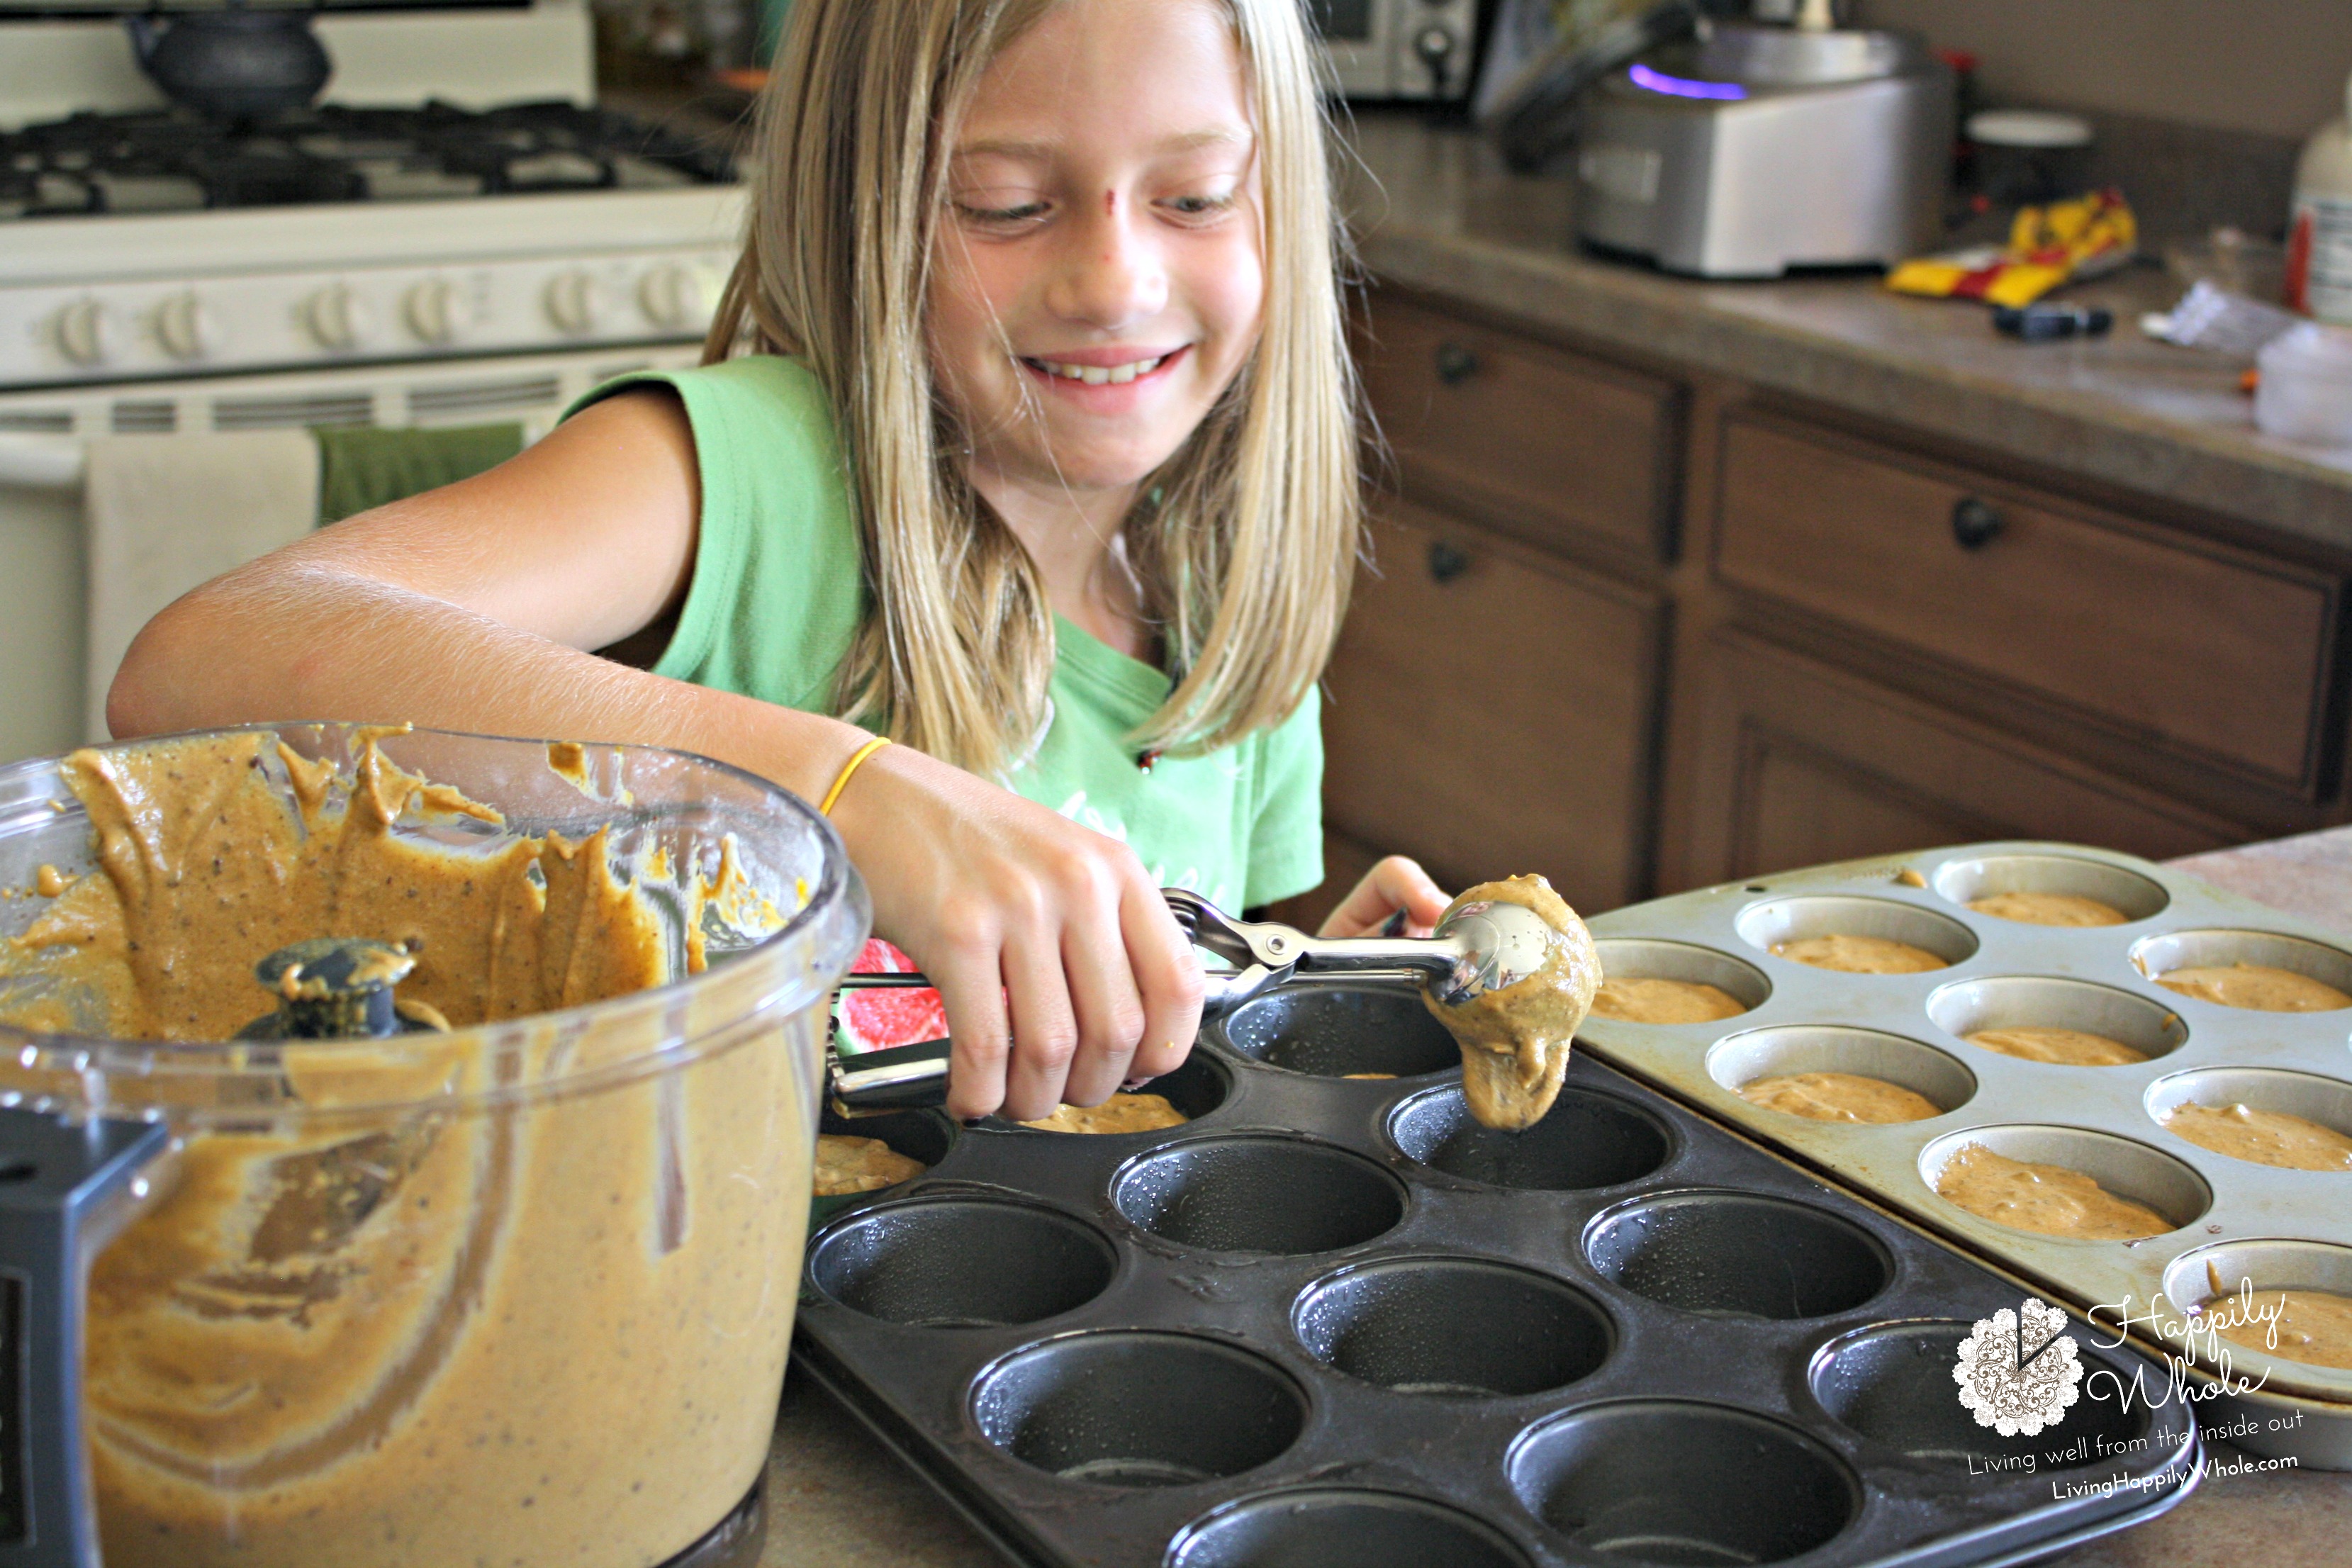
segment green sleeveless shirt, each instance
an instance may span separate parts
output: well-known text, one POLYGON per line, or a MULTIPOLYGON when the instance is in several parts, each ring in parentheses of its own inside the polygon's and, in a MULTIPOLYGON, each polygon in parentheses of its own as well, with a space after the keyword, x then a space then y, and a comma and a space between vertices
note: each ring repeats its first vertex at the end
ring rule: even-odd
MULTIPOLYGON (((693 371, 634 373, 595 389, 573 411, 628 385, 657 381, 677 391, 692 427, 702 490, 696 563, 677 626, 654 672, 807 711, 830 712, 835 675, 864 610, 853 485, 824 395, 812 374, 791 358, 750 355, 693 371)), ((1003 781, 1022 795, 1132 847, 1159 885, 1187 887, 1234 912, 1304 891, 1321 882, 1319 792, 1322 759, 1318 705, 1312 694, 1282 723, 1205 756, 1159 759, 1144 767, 1128 737, 1157 710, 1171 688, 1167 674, 1118 652, 1057 616, 1048 724, 1034 752, 1003 781)))

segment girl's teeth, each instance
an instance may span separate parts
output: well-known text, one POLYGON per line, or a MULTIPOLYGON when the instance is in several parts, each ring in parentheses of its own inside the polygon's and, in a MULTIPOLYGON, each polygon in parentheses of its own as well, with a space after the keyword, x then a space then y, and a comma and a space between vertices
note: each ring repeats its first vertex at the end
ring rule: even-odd
POLYGON ((1087 385, 1119 384, 1127 384, 1159 368, 1165 356, 1114 366, 1081 366, 1040 360, 1031 362, 1050 374, 1066 379, 1079 381, 1087 385))

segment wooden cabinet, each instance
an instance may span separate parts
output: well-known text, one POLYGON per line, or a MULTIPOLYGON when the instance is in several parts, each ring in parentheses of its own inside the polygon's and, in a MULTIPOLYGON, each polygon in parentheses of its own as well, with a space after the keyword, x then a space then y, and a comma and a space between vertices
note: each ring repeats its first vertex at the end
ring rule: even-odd
POLYGON ((1664 612, 1658 597, 1406 501, 1391 501, 1373 525, 1374 567, 1360 574, 1347 627, 1327 680, 1325 805, 1330 829, 1358 846, 1415 856, 1448 888, 1505 875, 1541 872, 1578 908, 1609 909, 1644 894, 1664 612))
POLYGON ((1586 543, 1652 559, 1667 552, 1679 457, 1681 397, 1677 384, 1402 302, 1383 301, 1362 344, 1362 372, 1369 402, 1397 461, 1404 494, 1453 514, 1472 516, 1538 545, 1586 543))
POLYGON ((2236 825, 2135 788, 1749 635, 1727 629, 1707 638, 1696 677, 1698 719, 1692 795, 1700 804, 1674 872, 1676 884, 1705 884, 1826 862, 1974 840, 2028 837, 2092 843, 2159 859, 2242 841, 2251 835, 2236 825))
POLYGON ((2317 789, 2336 617, 2337 582, 2326 574, 2203 540, 2150 528, 2009 481, 1888 451, 1780 418, 1740 414, 1724 421, 1715 570, 1725 584, 1801 609, 2045 699, 2126 737, 2306 794, 2317 789))

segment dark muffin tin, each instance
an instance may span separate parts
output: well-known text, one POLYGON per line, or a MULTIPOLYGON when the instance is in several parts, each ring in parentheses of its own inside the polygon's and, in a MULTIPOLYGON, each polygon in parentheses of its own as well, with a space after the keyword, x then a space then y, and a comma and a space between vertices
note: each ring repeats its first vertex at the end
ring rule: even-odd
MULTIPOLYGON (((1508 1568, 1591 1563, 1936 1565, 2025 1562, 2135 1522, 2177 1501, 2202 1472, 2194 1425, 2179 1404, 2129 1410, 2086 1395, 2039 1436, 2001 1437, 1960 1406, 1952 1368, 1973 1321, 2020 1305, 2021 1289, 1579 1052, 1557 1107, 1528 1134, 1494 1133, 1467 1117, 1452 1044, 1410 994, 1295 992, 1266 996, 1208 1030, 1187 1066, 1158 1086, 1195 1119, 1183 1128, 1106 1137, 1041 1133, 997 1122, 959 1130, 929 1112, 829 1124, 938 1158, 926 1175, 844 1208, 810 1242, 795 1357, 1017 1563, 1186 1568, 1508 1568)), ((2085 1371, 2139 1364, 2076 1328, 2085 1371)))

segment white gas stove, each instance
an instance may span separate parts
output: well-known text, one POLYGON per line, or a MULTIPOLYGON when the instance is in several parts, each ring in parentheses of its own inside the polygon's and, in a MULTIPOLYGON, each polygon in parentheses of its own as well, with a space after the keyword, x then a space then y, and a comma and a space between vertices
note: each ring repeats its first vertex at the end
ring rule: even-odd
POLYGON ((0 762, 63 750, 87 740, 87 569, 79 487, 87 437, 346 425, 441 425, 517 419, 534 436, 589 385, 630 367, 692 363, 739 243, 743 200, 723 152, 594 109, 587 12, 578 0, 541 0, 529 10, 341 16, 319 22, 338 69, 321 107, 234 132, 161 105, 117 26, 102 23, 0 23, 0 762))

